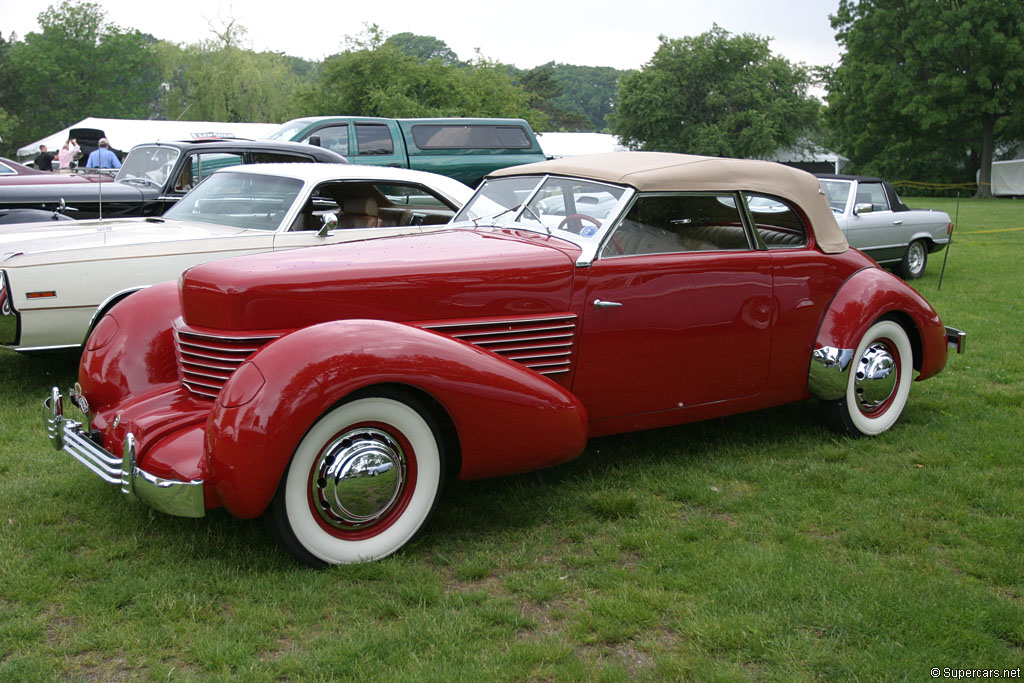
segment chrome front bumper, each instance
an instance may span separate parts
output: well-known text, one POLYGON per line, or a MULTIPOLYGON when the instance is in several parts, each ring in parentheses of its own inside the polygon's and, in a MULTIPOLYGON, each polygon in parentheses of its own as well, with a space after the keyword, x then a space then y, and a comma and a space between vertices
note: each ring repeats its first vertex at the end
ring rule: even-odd
POLYGON ((137 499, 156 510, 172 515, 188 517, 201 517, 205 516, 204 486, 202 480, 180 481, 161 478, 144 471, 136 465, 136 443, 134 435, 130 432, 126 435, 121 457, 113 455, 90 439, 82 423, 66 418, 63 413, 63 398, 58 388, 53 387, 50 395, 44 402, 44 420, 48 438, 55 449, 69 454, 108 484, 119 487, 124 494, 137 499))

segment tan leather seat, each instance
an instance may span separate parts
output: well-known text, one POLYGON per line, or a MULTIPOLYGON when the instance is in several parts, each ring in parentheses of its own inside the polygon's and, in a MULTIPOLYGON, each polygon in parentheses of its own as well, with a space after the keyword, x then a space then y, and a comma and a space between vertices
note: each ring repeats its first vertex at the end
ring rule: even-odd
POLYGON ((374 197, 349 197, 344 200, 343 215, 339 216, 338 228, 366 228, 381 227, 381 222, 378 213, 378 207, 374 197))

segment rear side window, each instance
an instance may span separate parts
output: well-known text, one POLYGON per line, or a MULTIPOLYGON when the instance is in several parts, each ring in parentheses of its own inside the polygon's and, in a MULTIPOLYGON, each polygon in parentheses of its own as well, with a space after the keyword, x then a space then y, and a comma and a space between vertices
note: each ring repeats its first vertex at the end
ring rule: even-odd
POLYGON ((756 229, 762 240, 769 249, 796 248, 806 245, 807 241, 806 227, 799 213, 787 202, 776 197, 751 193, 744 193, 744 198, 755 224, 756 229))
POLYGON ((390 132, 387 126, 382 124, 355 124, 358 150, 358 155, 389 155, 394 153, 394 148, 390 132))
POLYGON ((424 124, 412 126, 413 140, 420 149, 502 149, 506 148, 529 149, 532 145, 529 137, 522 126, 510 125, 471 125, 453 124, 449 125, 424 124))

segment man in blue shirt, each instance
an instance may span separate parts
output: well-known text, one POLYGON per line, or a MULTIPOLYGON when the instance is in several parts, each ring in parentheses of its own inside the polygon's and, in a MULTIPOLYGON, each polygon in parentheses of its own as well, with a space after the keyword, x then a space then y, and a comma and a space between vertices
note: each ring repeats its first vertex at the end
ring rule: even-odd
POLYGON ((121 162, 113 152, 109 150, 109 144, 107 138, 101 138, 98 142, 99 147, 90 154, 85 165, 87 168, 99 168, 118 169, 122 166, 121 162))

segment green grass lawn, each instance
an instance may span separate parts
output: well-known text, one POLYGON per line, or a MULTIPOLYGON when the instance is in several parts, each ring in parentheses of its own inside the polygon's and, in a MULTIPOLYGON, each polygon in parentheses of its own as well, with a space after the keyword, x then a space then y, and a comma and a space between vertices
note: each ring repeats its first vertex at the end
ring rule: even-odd
MULTIPOLYGON (((579 460, 536 474, 450 486, 427 532, 397 556, 374 564, 315 571, 302 567, 276 547, 259 523, 238 521, 219 511, 199 520, 168 517, 132 503, 66 456, 53 452, 43 437, 41 402, 49 387, 74 382, 74 357, 0 355, 0 680, 186 679, 569 680, 684 679, 700 680, 929 679, 931 668, 1014 669, 1024 666, 1024 353, 1024 229, 1024 201, 960 200, 957 233, 939 291, 943 253, 933 254, 925 277, 913 284, 931 301, 946 323, 968 331, 968 353, 952 357, 943 374, 913 387, 908 408, 895 428, 875 439, 842 439, 824 429, 812 402, 681 427, 593 440, 579 460)), ((958 211, 953 200, 911 198, 908 205, 958 211)))

